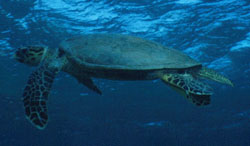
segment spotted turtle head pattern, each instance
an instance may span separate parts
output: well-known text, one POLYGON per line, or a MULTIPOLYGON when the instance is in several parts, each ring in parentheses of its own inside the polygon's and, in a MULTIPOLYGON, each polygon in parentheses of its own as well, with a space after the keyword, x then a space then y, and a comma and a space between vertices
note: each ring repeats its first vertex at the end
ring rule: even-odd
POLYGON ((18 48, 14 55, 14 58, 18 61, 22 63, 26 64, 30 66, 35 66, 39 65, 43 58, 45 54, 46 50, 46 48, 45 47, 37 46, 26 46, 28 47, 24 47, 18 48))

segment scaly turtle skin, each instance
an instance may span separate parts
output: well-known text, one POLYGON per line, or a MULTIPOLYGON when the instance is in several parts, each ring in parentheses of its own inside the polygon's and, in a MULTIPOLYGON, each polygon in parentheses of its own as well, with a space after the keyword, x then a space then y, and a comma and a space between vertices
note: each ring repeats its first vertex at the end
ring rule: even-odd
POLYGON ((89 34, 68 39, 64 41, 55 49, 50 49, 47 47, 35 46, 31 46, 20 48, 16 51, 15 58, 20 62, 33 66, 39 66, 30 76, 23 94, 23 100, 25 109, 25 113, 28 120, 39 129, 44 129, 46 126, 48 121, 47 108, 47 102, 50 90, 55 76, 61 71, 66 72, 75 77, 82 84, 99 94, 102 93, 94 83, 91 78, 101 78, 117 80, 149 80, 160 79, 165 83, 185 97, 194 104, 198 106, 208 105, 210 102, 210 96, 213 94, 211 88, 206 84, 200 81, 199 78, 205 78, 233 86, 232 82, 223 76, 210 69, 204 67, 198 62, 177 50, 168 48, 155 42, 132 36, 117 34, 89 34))

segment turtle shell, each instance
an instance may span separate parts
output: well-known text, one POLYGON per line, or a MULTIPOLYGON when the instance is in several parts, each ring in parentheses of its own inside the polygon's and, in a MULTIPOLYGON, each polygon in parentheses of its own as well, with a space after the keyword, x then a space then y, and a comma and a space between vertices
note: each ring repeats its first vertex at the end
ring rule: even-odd
POLYGON ((179 51, 174 49, 168 48, 158 43, 151 41, 132 36, 127 35, 115 34, 88 34, 64 40, 60 45, 60 48, 64 50, 69 58, 84 66, 99 69, 115 69, 138 70, 166 69, 179 69, 188 68, 202 65, 188 56, 179 51))

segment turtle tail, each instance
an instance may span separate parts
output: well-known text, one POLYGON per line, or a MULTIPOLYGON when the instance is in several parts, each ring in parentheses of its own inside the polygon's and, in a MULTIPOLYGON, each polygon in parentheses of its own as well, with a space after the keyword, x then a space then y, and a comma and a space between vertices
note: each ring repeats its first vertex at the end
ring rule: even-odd
POLYGON ((229 79, 213 70, 205 67, 202 67, 200 71, 198 72, 199 76, 210 79, 214 81, 215 81, 225 84, 232 86, 234 86, 233 84, 229 79))

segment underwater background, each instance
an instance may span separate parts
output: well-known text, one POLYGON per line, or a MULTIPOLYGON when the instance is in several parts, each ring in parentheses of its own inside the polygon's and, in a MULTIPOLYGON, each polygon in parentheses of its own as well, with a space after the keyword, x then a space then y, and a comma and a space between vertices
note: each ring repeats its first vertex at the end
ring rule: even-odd
POLYGON ((168 1, 160 0, 53 0, 0 0, 0 146, 176 146, 250 146, 250 4, 249 0, 174 0, 168 1), (151 81, 113 81, 102 79, 93 79, 102 92, 102 97, 78 83, 76 79, 62 72, 57 76, 52 88, 49 100, 49 123, 45 130, 38 130, 26 120, 21 96, 29 75, 34 69, 23 64, 17 62, 11 57, 18 47, 29 45, 46 45, 52 47, 57 47, 60 41, 73 36, 88 33, 116 33, 129 34, 156 41, 167 46, 180 50, 208 67, 216 70, 231 79, 236 86, 232 87, 213 82, 207 81, 214 89, 214 94, 211 98, 211 105, 204 107, 196 107, 159 80, 151 81))

